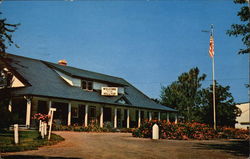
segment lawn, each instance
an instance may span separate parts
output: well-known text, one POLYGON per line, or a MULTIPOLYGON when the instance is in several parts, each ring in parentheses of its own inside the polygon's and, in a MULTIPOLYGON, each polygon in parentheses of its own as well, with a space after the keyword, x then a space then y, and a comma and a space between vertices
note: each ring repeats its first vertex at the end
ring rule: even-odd
POLYGON ((61 136, 54 134, 51 135, 51 140, 49 141, 48 142, 47 138, 43 139, 42 140, 38 132, 39 131, 31 130, 29 131, 19 131, 19 144, 14 144, 14 138, 13 131, 1 131, 0 134, 0 152, 11 152, 29 150, 35 150, 42 146, 48 145, 52 145, 64 140, 61 136))

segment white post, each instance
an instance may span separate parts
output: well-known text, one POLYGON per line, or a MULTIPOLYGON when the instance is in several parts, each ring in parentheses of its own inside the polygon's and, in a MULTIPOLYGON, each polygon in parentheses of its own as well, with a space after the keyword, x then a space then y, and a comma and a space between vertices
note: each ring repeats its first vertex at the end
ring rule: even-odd
POLYGON ((41 127, 41 136, 43 140, 44 138, 44 122, 42 122, 41 127))
POLYGON ((8 108, 9 112, 12 112, 12 100, 10 99, 8 108))
POLYGON ((167 112, 167 122, 169 122, 169 112, 167 112))
POLYGON ((139 110, 138 113, 138 127, 140 127, 141 123, 141 110, 139 110))
POLYGON ((114 128, 117 128, 117 108, 115 108, 114 111, 114 128))
POLYGON ((14 140, 15 144, 18 144, 19 142, 18 127, 18 124, 14 124, 14 140))
POLYGON ((130 122, 129 113, 129 109, 127 109, 127 128, 131 127, 130 126, 130 122))
MULTIPOLYGON (((49 101, 49 110, 48 115, 51 116, 52 101, 50 99, 49 101)), ((48 121, 48 125, 50 125, 51 121, 50 123, 51 117, 48 121)))
POLYGON ((31 110, 31 99, 27 98, 26 101, 27 99, 26 113, 26 125, 29 129, 30 126, 30 122, 31 110))
POLYGON ((68 105, 68 126, 71 125, 71 102, 69 102, 68 105))
POLYGON ((161 118, 161 112, 158 112, 158 119, 160 122, 161 118))
POLYGON ((100 127, 103 128, 103 105, 100 110, 100 127))
POLYGON ((178 120, 177 116, 177 112, 175 115, 175 124, 176 124, 178 120))
POLYGON ((157 124, 154 124, 152 128, 152 139, 159 139, 159 128, 157 124))
POLYGON ((48 123, 44 122, 44 135, 47 135, 47 124, 48 123))
POLYGON ((50 120, 49 127, 50 125, 49 129, 48 140, 50 140, 51 135, 52 125, 53 121, 52 123, 53 119, 53 115, 55 110, 56 112, 56 108, 50 108, 50 113, 49 113, 51 117, 50 116, 50 120))
POLYGON ((85 125, 84 123, 85 127, 87 127, 88 123, 88 105, 85 105, 85 125))
POLYGON ((149 121, 153 120, 152 119, 152 112, 149 112, 149 121))
POLYGON ((41 128, 42 122, 43 121, 39 120, 39 132, 41 132, 41 128))

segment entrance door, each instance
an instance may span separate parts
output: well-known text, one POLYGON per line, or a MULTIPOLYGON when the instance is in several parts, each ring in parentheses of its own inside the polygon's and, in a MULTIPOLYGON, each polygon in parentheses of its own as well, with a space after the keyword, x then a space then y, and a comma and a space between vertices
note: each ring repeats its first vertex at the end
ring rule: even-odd
POLYGON ((111 122, 112 120, 112 116, 111 118, 112 114, 111 108, 104 107, 103 110, 103 121, 106 122, 111 122))
POLYGON ((52 102, 52 107, 55 108, 56 108, 56 110, 54 116, 55 121, 58 122, 57 124, 67 125, 68 113, 68 103, 54 102, 52 102))
POLYGON ((79 104, 79 114, 78 123, 79 125, 83 125, 85 120, 85 105, 79 104))

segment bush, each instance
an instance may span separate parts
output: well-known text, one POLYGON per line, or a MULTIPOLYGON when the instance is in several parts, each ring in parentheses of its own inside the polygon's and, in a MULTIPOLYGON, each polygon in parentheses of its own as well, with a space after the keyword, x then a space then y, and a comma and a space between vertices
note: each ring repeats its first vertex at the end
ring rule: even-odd
POLYGON ((99 124, 98 124, 94 122, 90 122, 90 123, 87 127, 83 126, 79 126, 76 124, 75 124, 71 126, 67 126, 56 123, 53 124, 53 130, 58 131, 70 131, 87 132, 121 132, 121 130, 124 132, 128 132, 129 130, 131 133, 131 129, 125 129, 118 130, 120 129, 113 128, 113 126, 111 122, 105 122, 103 128, 100 127, 99 124))
POLYGON ((9 111, 6 107, 1 101, 0 104, 0 118, 1 116, 0 125, 0 130, 2 130, 10 127, 10 126, 13 122, 13 116, 11 112, 9 112, 9 111))
POLYGON ((151 138, 152 136, 152 128, 155 123, 159 126, 159 138, 164 139, 172 139, 183 140, 192 139, 205 140, 217 138, 232 138, 245 139, 249 138, 249 135, 247 130, 236 129, 232 128, 222 128, 216 131, 213 129, 209 127, 209 125, 194 122, 192 123, 177 123, 177 124, 164 121, 151 121, 143 123, 141 127, 133 130, 132 134, 134 137, 151 138))
POLYGON ((243 129, 237 129, 233 128, 221 127, 222 128, 218 128, 218 135, 219 133, 218 137, 220 138, 224 138, 231 139, 229 138, 238 139, 245 139, 249 140, 250 139, 249 130, 243 129))

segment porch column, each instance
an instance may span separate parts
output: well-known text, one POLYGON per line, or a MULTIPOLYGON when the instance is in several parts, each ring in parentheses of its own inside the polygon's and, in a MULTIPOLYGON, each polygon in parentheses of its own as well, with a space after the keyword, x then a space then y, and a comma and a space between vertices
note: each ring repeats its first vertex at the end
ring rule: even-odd
POLYGON ((178 120, 177 116, 177 112, 175 115, 175 124, 176 124, 178 120))
POLYGON ((153 120, 152 119, 152 112, 149 112, 149 121, 153 120))
POLYGON ((140 127, 141 123, 141 110, 139 110, 138 113, 138 127, 140 127))
POLYGON ((68 126, 71 125, 71 102, 69 102, 68 105, 68 126))
POLYGON ((117 108, 115 108, 114 111, 114 128, 117 128, 117 108))
POLYGON ((169 122, 169 112, 167 112, 167 122, 169 122))
POLYGON ((85 124, 84 124, 86 128, 88 125, 88 105, 85 105, 85 124))
POLYGON ((100 127, 103 128, 103 105, 100 110, 100 127))
POLYGON ((158 121, 162 120, 160 119, 161 117, 161 112, 158 112, 158 121))
POLYGON ((9 112, 12 112, 12 99, 10 99, 8 108, 9 112))
POLYGON ((30 122, 31 110, 31 99, 30 98, 26 98, 27 102, 26 109, 26 125, 29 129, 30 126, 30 122))
POLYGON ((52 108, 52 102, 53 101, 49 100, 49 110, 48 114, 50 115, 51 111, 50 113, 50 108, 52 108))
POLYGON ((52 108, 52 102, 53 101, 49 100, 49 109, 52 108))
POLYGON ((129 109, 127 109, 127 128, 131 127, 130 126, 130 122, 129 113, 129 109))

